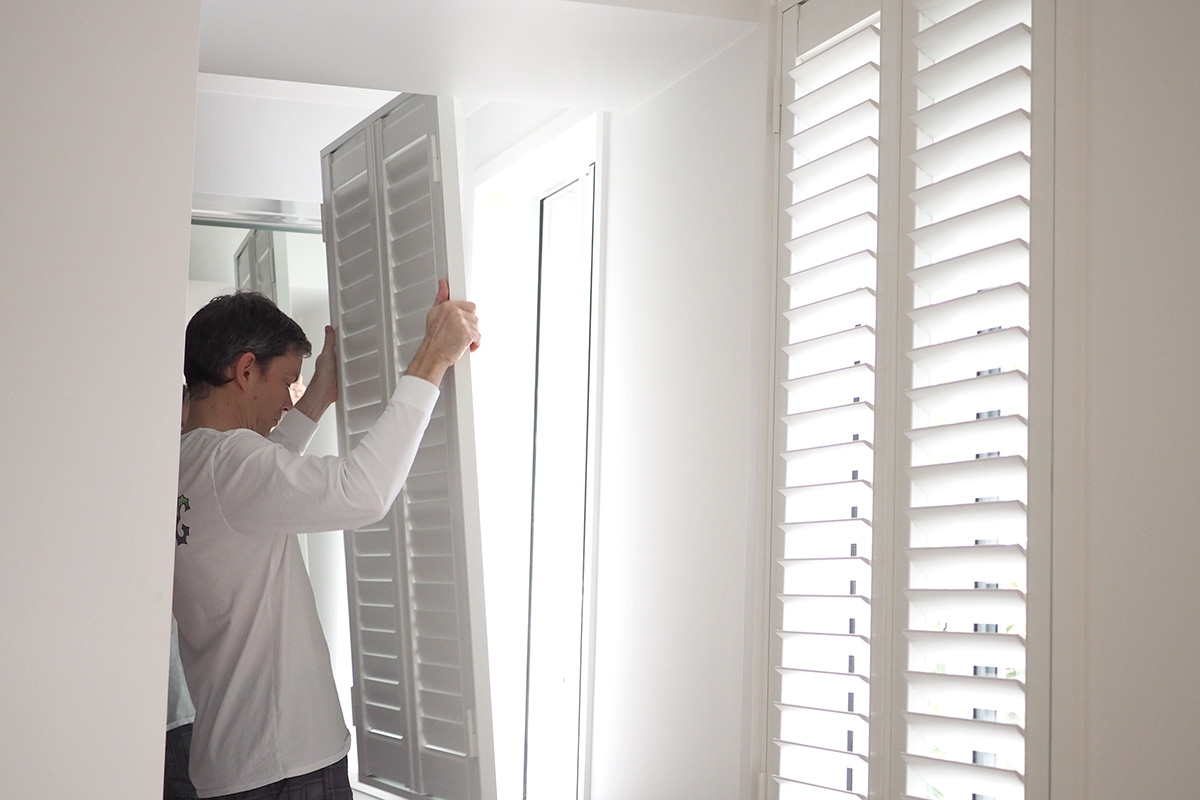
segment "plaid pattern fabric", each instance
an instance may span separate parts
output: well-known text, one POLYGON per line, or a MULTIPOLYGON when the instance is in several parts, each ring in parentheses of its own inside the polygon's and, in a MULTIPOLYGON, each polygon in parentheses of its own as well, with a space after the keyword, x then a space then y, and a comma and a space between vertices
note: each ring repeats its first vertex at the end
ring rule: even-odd
POLYGON ((166 736, 164 781, 163 800, 191 800, 198 797, 189 777, 189 756, 193 724, 186 724, 167 731, 166 736))
POLYGON ((221 796, 210 800, 354 800, 348 777, 348 758, 344 757, 339 761, 323 769, 303 775, 284 779, 275 783, 242 792, 221 796))

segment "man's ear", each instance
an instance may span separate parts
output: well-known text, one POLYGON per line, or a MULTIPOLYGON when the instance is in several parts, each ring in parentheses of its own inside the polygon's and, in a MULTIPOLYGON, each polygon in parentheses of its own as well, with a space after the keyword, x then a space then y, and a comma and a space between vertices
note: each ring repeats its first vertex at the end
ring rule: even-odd
POLYGON ((227 374, 232 380, 232 382, 240 388, 246 388, 249 384, 254 372, 258 369, 258 364, 256 358, 253 353, 246 352, 237 357, 230 369, 232 374, 227 374))

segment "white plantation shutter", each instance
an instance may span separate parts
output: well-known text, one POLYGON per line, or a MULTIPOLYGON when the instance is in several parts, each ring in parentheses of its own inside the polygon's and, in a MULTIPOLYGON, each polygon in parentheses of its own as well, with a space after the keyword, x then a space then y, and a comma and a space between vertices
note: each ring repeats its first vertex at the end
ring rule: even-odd
POLYGON ((279 300, 276 289, 277 281, 276 252, 272 231, 263 229, 250 230, 235 254, 235 273, 237 290, 260 292, 278 304, 279 300))
POLYGON ((809 0, 787 14, 798 20, 797 56, 785 52, 781 138, 782 228, 778 378, 776 591, 772 735, 778 743, 772 769, 780 798, 867 797, 868 756, 871 796, 940 800, 1008 800, 1025 797, 1027 524, 1029 437, 1030 279, 1033 0, 884 0, 873 9, 860 0, 809 0), (868 701, 872 684, 884 702, 868 701))
POLYGON ((877 13, 839 30, 835 39, 801 55, 788 75, 789 94, 785 116, 782 197, 786 249, 781 260, 780 406, 784 411, 777 436, 780 449, 776 590, 772 734, 777 744, 775 776, 781 798, 866 797, 869 751, 872 507, 875 375, 876 263, 879 151, 880 40, 877 13))
POLYGON ((912 409, 908 438, 909 509, 897 532, 907 541, 908 648, 905 765, 907 794, 919 798, 1024 798, 1026 523, 1028 435, 1030 177, 1032 18, 1031 0, 907 0, 905 11, 913 34, 904 55, 911 80, 901 96, 912 126, 905 137, 912 163, 900 180, 911 189, 911 247, 900 256, 913 288, 907 311, 912 369, 907 393, 912 409))
MULTIPOLYGON (((466 359, 446 375, 433 416, 402 494, 382 522, 346 535, 355 682, 354 709, 358 740, 360 779, 400 793, 452 799, 494 796, 487 722, 486 672, 478 565, 478 528, 469 409, 469 368, 466 359)), ((441 277, 450 279, 453 293, 461 292, 463 279, 454 158, 452 120, 432 97, 407 95, 390 104, 323 152, 325 223, 331 290, 331 318, 338 329, 342 391, 338 410, 343 449, 353 447, 378 417, 423 337, 425 317, 441 277)))

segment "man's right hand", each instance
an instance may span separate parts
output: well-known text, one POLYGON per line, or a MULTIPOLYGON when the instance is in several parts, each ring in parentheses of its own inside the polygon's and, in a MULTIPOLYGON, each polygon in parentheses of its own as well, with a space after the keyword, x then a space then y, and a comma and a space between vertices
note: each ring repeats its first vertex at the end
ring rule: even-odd
POLYGON ((324 342, 322 350, 315 360, 314 374, 303 395, 295 404, 295 408, 317 422, 330 405, 338 399, 337 339, 335 329, 331 326, 326 326, 324 332, 324 342))
POLYGON ((439 280, 437 294, 426 318, 426 333, 417 353, 409 364, 405 374, 424 379, 439 387, 445 371, 468 352, 476 350, 481 342, 475 304, 471 302, 450 300, 448 281, 439 280))

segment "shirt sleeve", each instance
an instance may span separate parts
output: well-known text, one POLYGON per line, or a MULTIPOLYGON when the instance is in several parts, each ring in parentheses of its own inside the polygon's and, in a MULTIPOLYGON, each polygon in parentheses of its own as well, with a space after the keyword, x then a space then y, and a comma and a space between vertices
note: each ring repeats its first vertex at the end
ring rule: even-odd
POLYGON ((267 438, 271 441, 280 444, 292 453, 303 455, 311 442, 317 428, 317 422, 312 420, 302 412, 293 409, 285 414, 267 438))
POLYGON ((403 376, 382 415, 346 457, 320 457, 296 455, 280 443, 270 441, 248 430, 233 433, 219 446, 213 457, 213 482, 221 512, 230 528, 242 533, 273 535, 357 528, 378 521, 386 514, 407 478, 439 393, 434 385, 417 377, 403 376))

